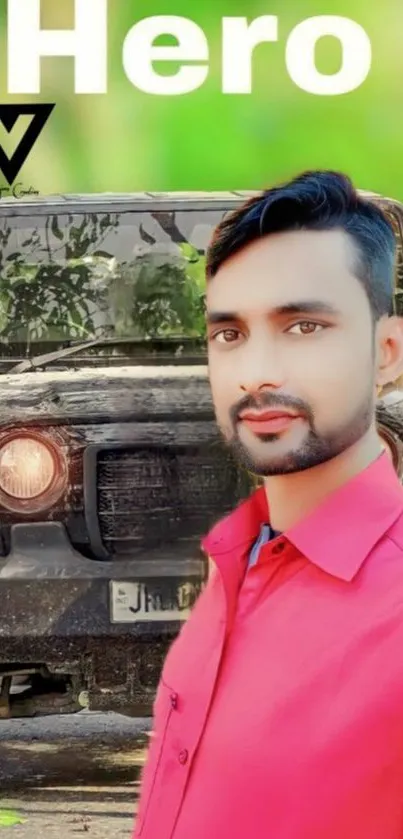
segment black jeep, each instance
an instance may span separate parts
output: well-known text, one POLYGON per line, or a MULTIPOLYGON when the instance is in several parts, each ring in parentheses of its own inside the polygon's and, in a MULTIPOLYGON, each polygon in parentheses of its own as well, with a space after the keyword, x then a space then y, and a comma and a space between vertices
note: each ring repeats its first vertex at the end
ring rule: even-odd
MULTIPOLYGON (((199 540, 214 522, 251 491, 253 479, 233 462, 217 432, 207 376, 204 322, 204 254, 215 224, 253 193, 68 196, 0 201, 0 717, 75 712, 85 707, 149 716, 164 656, 203 587, 209 570, 199 540)), ((400 402, 392 401, 380 419, 397 466, 400 470, 400 402), (395 418, 388 432, 388 413, 395 418)), ((403 213, 400 203, 372 195, 391 217, 400 243, 403 213)), ((397 303, 403 286, 402 253, 399 249, 397 303)))

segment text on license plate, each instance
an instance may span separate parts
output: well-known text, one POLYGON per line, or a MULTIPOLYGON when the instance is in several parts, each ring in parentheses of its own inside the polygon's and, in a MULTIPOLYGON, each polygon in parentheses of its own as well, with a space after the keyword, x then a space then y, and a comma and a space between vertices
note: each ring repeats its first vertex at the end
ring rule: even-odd
POLYGON ((143 582, 115 581, 110 581, 110 606, 112 623, 134 623, 140 621, 184 621, 189 617, 191 609, 200 591, 200 587, 191 582, 174 585, 172 591, 158 590, 158 586, 143 582))

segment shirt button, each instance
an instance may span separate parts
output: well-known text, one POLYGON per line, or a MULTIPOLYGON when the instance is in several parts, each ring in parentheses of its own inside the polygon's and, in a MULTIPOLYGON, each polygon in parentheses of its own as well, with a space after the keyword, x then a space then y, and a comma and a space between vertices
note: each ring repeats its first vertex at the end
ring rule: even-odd
POLYGON ((189 754, 188 756, 188 752, 185 748, 184 750, 181 750, 178 756, 178 758, 179 762, 183 765, 186 764, 189 754))
POLYGON ((273 546, 272 554, 278 554, 282 552, 285 548, 285 544, 284 542, 280 542, 273 546))
POLYGON ((171 706, 173 710, 176 710, 177 709, 178 701, 178 694, 176 693, 172 693, 170 697, 171 702, 171 706))

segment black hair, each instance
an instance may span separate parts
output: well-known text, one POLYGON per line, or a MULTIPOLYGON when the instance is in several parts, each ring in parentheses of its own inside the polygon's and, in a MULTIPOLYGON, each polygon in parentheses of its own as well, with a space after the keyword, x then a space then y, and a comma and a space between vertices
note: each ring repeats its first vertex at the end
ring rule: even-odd
POLYGON ((215 276, 221 265, 233 255, 260 237, 274 233, 298 230, 318 230, 343 229, 355 243, 357 256, 354 272, 366 291, 374 320, 394 312, 394 284, 396 252, 396 240, 392 226, 376 203, 359 195, 348 176, 340 172, 328 171, 306 171, 290 181, 264 191, 250 199, 223 219, 216 228, 206 254, 206 272, 207 280, 215 276))

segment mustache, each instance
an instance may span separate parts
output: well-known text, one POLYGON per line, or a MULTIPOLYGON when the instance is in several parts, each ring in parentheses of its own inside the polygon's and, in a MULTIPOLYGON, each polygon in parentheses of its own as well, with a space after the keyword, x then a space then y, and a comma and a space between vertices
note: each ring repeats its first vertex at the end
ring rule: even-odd
POLYGON ((247 395, 230 409, 230 417, 233 425, 235 425, 239 419, 239 414, 243 411, 251 409, 254 410, 285 408, 300 414, 306 418, 313 424, 314 419, 312 411, 306 403, 299 399, 283 394, 264 392, 263 393, 254 395, 247 395))

